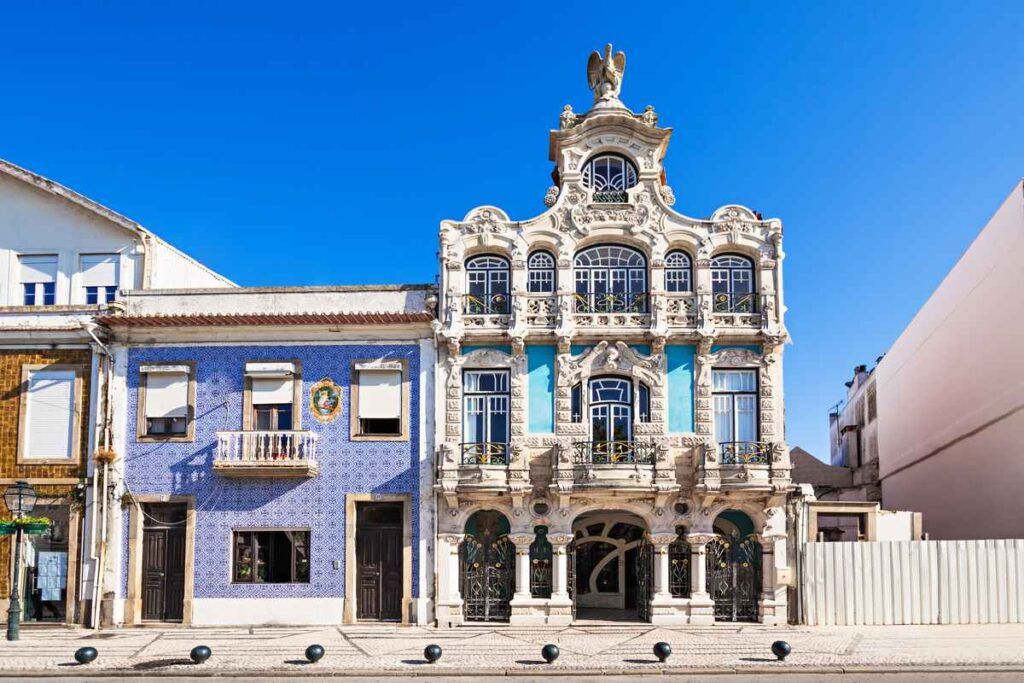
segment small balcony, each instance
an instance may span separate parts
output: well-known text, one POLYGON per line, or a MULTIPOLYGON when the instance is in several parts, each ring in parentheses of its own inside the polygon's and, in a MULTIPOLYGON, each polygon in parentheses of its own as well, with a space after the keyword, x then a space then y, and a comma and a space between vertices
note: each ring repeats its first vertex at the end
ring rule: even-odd
POLYGON ((463 465, 498 465, 503 466, 508 464, 508 444, 493 442, 466 442, 460 444, 461 457, 459 462, 463 465))
POLYGON ((493 294, 468 294, 464 295, 464 314, 468 316, 485 315, 508 315, 510 311, 510 295, 507 293, 497 293, 493 294))
POLYGON ((723 465, 771 465, 772 444, 765 442, 734 441, 719 443, 719 462, 723 465))
POLYGON ((711 313, 715 327, 738 327, 747 328, 760 326, 762 322, 762 313, 759 304, 759 295, 754 293, 714 292, 711 296, 711 313))
POLYGON ((619 292, 577 291, 574 295, 574 321, 577 327, 585 328, 630 327, 646 327, 650 326, 649 297, 648 292, 619 292))
POLYGON ((655 444, 651 443, 631 441, 595 441, 591 442, 577 442, 573 444, 573 465, 651 465, 655 462, 656 450, 655 444))
POLYGON ((287 477, 309 478, 319 474, 319 466, 316 460, 316 447, 318 435, 308 431, 225 431, 216 433, 217 443, 212 469, 222 476, 244 478, 287 477))

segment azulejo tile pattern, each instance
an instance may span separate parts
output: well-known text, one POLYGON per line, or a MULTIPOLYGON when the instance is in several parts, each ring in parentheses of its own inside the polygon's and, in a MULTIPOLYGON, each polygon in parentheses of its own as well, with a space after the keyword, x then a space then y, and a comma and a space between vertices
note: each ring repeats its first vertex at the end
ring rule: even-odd
MULTIPOLYGON (((418 546, 419 468, 419 358, 417 345, 388 345, 204 346, 130 349, 128 360, 128 442, 125 459, 125 479, 133 494, 194 495, 196 520, 194 597, 199 598, 344 597, 345 564, 345 493, 412 494, 413 547, 418 546), (252 361, 281 361, 294 359, 302 363, 303 398, 301 428, 318 433, 317 456, 321 474, 311 479, 229 479, 212 472, 217 430, 241 430, 245 363, 252 361), (349 441, 350 370, 353 359, 407 359, 411 379, 410 441, 349 441), (195 361, 196 365, 195 441, 190 443, 139 443, 134 439, 141 365, 146 363, 195 361), (233 584, 230 579, 232 528, 309 527, 311 572, 309 584, 233 584), (309 388, 323 378, 330 378, 343 387, 341 415, 327 425, 314 419, 308 405, 309 388)), ((123 553, 122 592, 126 594, 128 552, 123 553)), ((418 558, 413 552, 413 596, 419 596, 416 582, 418 558)), ((123 547, 127 550, 128 525, 124 525, 123 547)))

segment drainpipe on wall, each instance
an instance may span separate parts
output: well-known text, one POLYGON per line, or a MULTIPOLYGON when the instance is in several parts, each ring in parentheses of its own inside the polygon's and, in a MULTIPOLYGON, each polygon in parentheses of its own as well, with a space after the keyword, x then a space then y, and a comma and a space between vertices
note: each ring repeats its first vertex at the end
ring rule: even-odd
MULTIPOLYGON (((98 630, 101 626, 99 617, 105 568, 105 561, 107 541, 107 530, 109 465, 105 460, 102 470, 102 486, 98 481, 98 474, 94 469, 93 484, 93 504, 91 530, 91 546, 90 558, 94 563, 93 591, 90 620, 91 628, 98 630), (100 537, 98 557, 96 551, 97 503, 102 500, 100 511, 100 537)), ((102 419, 99 427, 102 440, 102 449, 107 452, 110 448, 110 438, 112 411, 110 391, 112 358, 107 347, 96 334, 98 326, 91 321, 82 323, 82 327, 92 339, 99 350, 100 370, 99 375, 102 385, 98 394, 102 403, 102 419)))

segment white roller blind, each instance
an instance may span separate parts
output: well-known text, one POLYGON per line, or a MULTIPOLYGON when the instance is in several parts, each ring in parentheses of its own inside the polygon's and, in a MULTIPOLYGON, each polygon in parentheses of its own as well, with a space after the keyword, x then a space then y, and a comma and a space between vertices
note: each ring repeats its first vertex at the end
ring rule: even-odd
POLYGON ((150 371, 146 375, 145 416, 149 418, 178 418, 187 417, 188 397, 188 372, 173 371, 169 367, 167 371, 150 371))
POLYGON ((255 377, 285 377, 295 375, 295 364, 291 362, 247 362, 245 369, 246 374, 255 377))
POLYGON ((26 430, 23 456, 28 459, 70 459, 74 455, 72 451, 75 404, 74 397, 75 373, 69 370, 38 370, 30 373, 28 381, 25 426, 26 430))
POLYGON ((270 378, 258 377, 251 377, 252 387, 251 392, 253 405, 264 404, 291 404, 293 400, 293 379, 289 377, 274 377, 270 378))
POLYGON ((43 255, 39 256, 19 256, 21 283, 44 283, 55 282, 57 270, 57 255, 43 255))
POLYGON ((93 286, 116 286, 118 282, 118 271, 119 259, 116 254, 102 254, 82 256, 80 265, 82 277, 82 286, 86 287, 93 286))
POLYGON ((379 418, 388 419, 401 417, 402 399, 401 390, 402 376, 401 371, 393 370, 359 370, 359 403, 358 412, 360 418, 374 419, 379 418))

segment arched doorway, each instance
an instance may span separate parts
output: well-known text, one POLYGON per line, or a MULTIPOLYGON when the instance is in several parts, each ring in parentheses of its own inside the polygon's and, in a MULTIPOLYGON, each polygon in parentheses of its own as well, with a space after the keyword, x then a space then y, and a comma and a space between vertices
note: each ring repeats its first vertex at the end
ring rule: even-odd
POLYGON ((505 515, 493 510, 482 510, 473 514, 466 523, 465 531, 466 537, 462 544, 460 554, 460 590, 464 604, 464 617, 466 621, 508 621, 511 613, 510 602, 513 592, 515 549, 508 537, 509 523, 505 515))
POLYGON ((652 590, 653 562, 652 548, 647 539, 643 520, 631 513, 612 511, 596 511, 581 515, 573 524, 572 595, 577 619, 609 621, 649 621, 652 590))
POLYGON ((754 622, 758 621, 758 606, 761 590, 762 573, 761 566, 761 546, 754 533, 754 524, 747 514, 737 510, 725 510, 714 520, 714 527, 717 537, 707 544, 707 590, 715 604, 715 619, 719 621, 754 622))

